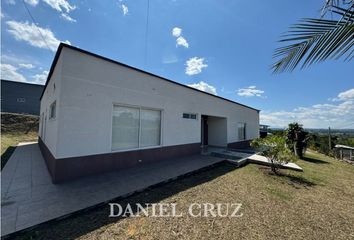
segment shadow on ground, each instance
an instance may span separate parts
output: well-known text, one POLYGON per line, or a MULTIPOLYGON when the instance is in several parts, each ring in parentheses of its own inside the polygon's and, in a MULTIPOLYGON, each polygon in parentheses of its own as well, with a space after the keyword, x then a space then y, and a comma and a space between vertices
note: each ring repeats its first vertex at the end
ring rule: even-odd
MULTIPOLYGON (((12 239, 50 239, 54 240, 59 239, 76 239, 83 235, 87 234, 106 225, 118 222, 124 218, 109 218, 110 209, 107 203, 102 206, 93 208, 82 212, 82 211, 64 219, 51 221, 47 223, 41 224, 29 231, 20 233, 13 237, 12 239)), ((156 186, 135 194, 124 199, 116 199, 109 202, 119 203, 125 210, 125 206, 129 203, 133 207, 137 202, 143 205, 146 203, 157 203, 162 200, 193 187, 210 181, 235 169, 235 165, 225 162, 221 162, 212 168, 199 171, 189 176, 156 186)))
POLYGON ((7 148, 5 152, 1 155, 1 170, 2 170, 12 154, 15 150, 16 148, 15 146, 11 146, 7 148))
POLYGON ((318 164, 330 164, 330 163, 326 161, 313 158, 305 157, 303 157, 302 160, 308 162, 318 164))
POLYGON ((296 185, 300 185, 306 187, 312 187, 317 185, 318 184, 301 176, 296 176, 289 174, 282 173, 278 173, 277 177, 278 176, 281 177, 287 180, 291 183, 296 185))
POLYGON ((297 188, 299 186, 308 187, 312 187, 318 185, 317 183, 306 178, 302 176, 298 176, 294 175, 284 172, 284 170, 280 169, 277 174, 276 174, 272 172, 270 167, 261 166, 263 167, 259 167, 259 169, 265 171, 264 173, 269 175, 277 179, 281 179, 286 182, 291 184, 292 185, 297 188))

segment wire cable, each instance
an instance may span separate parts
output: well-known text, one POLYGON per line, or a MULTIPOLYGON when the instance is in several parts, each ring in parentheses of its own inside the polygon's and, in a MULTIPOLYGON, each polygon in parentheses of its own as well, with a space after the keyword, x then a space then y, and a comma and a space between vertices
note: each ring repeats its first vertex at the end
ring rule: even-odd
POLYGON ((148 45, 147 47, 148 38, 147 40, 148 36, 148 32, 149 20, 149 12, 150 4, 150 0, 147 0, 147 15, 146 19, 145 34, 145 41, 144 58, 144 63, 146 68, 147 66, 147 56, 148 50, 147 52, 148 45))
POLYGON ((46 46, 50 51, 52 50, 49 46, 42 33, 37 25, 35 20, 28 7, 24 0, 22 0, 22 2, 33 23, 36 27, 36 28, 40 35, 46 46))

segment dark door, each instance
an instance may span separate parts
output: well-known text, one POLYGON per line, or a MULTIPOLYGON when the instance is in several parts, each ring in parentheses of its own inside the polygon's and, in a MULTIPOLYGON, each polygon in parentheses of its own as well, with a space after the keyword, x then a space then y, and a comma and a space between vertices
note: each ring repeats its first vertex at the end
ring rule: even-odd
POLYGON ((208 116, 206 116, 202 115, 201 118, 201 141, 202 145, 208 145, 208 116))

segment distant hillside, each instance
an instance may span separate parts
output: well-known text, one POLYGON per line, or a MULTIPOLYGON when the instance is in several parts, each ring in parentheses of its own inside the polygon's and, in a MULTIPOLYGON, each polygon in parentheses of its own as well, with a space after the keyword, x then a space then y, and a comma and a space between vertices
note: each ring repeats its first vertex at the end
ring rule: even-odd
POLYGON ((17 133, 21 132, 23 133, 34 132, 38 132, 39 118, 38 116, 10 113, 1 113, 1 132, 4 133, 17 133))
MULTIPOLYGON (((331 129, 331 134, 334 135, 341 135, 354 136, 354 129, 331 129)), ((310 133, 327 134, 328 134, 328 129, 324 129, 318 128, 320 129, 310 128, 305 128, 305 132, 306 131, 310 133)), ((270 131, 283 131, 286 129, 284 128, 270 128, 270 131)))

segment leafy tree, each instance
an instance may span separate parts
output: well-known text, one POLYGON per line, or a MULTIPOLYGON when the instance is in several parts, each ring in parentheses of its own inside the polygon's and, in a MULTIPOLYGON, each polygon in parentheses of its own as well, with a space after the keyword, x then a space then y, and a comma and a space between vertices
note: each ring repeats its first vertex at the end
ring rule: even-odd
POLYGON ((331 136, 331 148, 330 150, 328 140, 328 136, 327 134, 323 135, 314 133, 309 136, 309 140, 308 142, 309 148, 327 155, 332 156, 333 154, 333 149, 335 145, 339 143, 338 141, 338 137, 336 136, 331 136))
POLYGON ((307 145, 306 144, 306 140, 307 132, 305 132, 301 124, 299 124, 295 122, 296 123, 290 123, 286 131, 286 142, 289 147, 295 154, 297 157, 302 158, 303 156, 303 152, 307 145))
POLYGON ((273 136, 268 136, 265 138, 260 138, 256 139, 251 142, 251 146, 262 152, 263 157, 264 156, 270 161, 271 165, 271 170, 276 174, 278 174, 278 170, 281 165, 281 164, 290 162, 295 161, 296 158, 286 145, 286 141, 284 137, 280 136, 272 135, 273 136))
POLYGON ((282 35, 280 42, 290 44, 278 48, 274 50, 273 58, 277 59, 272 66, 273 73, 277 73, 294 70, 299 65, 303 68, 315 63, 330 59, 337 59, 344 58, 345 61, 351 61, 354 57, 354 0, 326 0, 322 10, 322 15, 320 19, 312 18, 304 18, 298 23, 290 27, 290 29, 286 34, 282 35), (329 12, 337 19, 324 19, 324 17, 329 12))

